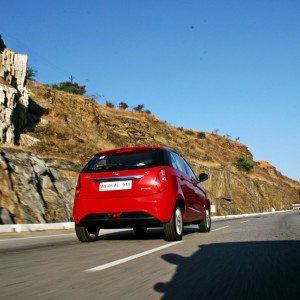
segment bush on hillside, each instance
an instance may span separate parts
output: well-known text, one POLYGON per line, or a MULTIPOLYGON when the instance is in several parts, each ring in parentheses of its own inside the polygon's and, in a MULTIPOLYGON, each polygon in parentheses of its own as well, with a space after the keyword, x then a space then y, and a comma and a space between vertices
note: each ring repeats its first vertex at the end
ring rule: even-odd
POLYGON ((151 111, 148 109, 147 108, 144 112, 148 114, 151 114, 151 111))
POLYGON ((206 136, 205 132, 198 132, 197 135, 198 138, 201 139, 205 139, 206 137, 206 136))
POLYGON ((126 110, 128 108, 128 104, 124 102, 120 102, 118 106, 120 110, 121 109, 126 110))
POLYGON ((189 135, 194 135, 194 131, 190 130, 185 130, 185 133, 189 135))
POLYGON ((36 80, 37 71, 34 69, 30 67, 28 67, 26 71, 26 76, 27 80, 33 81, 37 81, 36 80))
POLYGON ((139 104, 132 109, 135 111, 142 112, 144 108, 144 104, 139 104))
POLYGON ((109 107, 110 108, 114 108, 115 107, 113 102, 108 100, 105 102, 105 106, 109 107))
POLYGON ((234 165, 238 170, 248 173, 252 171, 253 167, 254 167, 252 162, 249 161, 243 157, 238 157, 235 162, 234 165))
POLYGON ((59 90, 74 94, 80 95, 84 95, 86 93, 86 89, 84 85, 79 85, 78 83, 70 81, 64 81, 66 82, 62 82, 55 84, 51 85, 51 87, 57 90, 59 90))

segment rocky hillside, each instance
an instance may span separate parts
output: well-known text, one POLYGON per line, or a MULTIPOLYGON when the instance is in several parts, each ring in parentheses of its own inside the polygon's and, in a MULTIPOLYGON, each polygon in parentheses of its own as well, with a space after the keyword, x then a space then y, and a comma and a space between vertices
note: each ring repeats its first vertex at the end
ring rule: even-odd
MULTIPOLYGON (((16 136, 8 141, 2 139, 2 150, 0 156, 0 206, 5 220, 11 218, 10 222, 42 222, 70 220, 73 192, 72 188, 76 177, 76 173, 87 160, 96 152, 103 149, 137 145, 167 145, 176 149, 186 157, 196 172, 207 171, 211 177, 205 184, 212 201, 217 207, 217 213, 222 214, 267 211, 273 208, 277 210, 291 208, 291 203, 299 201, 299 183, 284 176, 267 162, 254 162, 251 154, 245 145, 227 139, 215 134, 207 133, 205 138, 199 138, 197 132, 174 127, 145 113, 127 111, 102 106, 85 97, 69 94, 30 81, 24 86, 19 87, 23 92, 27 90, 29 95, 27 108, 23 111, 12 109, 14 118, 3 117, 3 111, 7 111, 8 101, 1 97, 1 90, 10 84, 0 71, 1 80, 0 85, 0 127, 7 126, 20 116, 23 125, 14 126, 12 131, 16 136), (241 172, 233 165, 238 157, 244 157, 255 165, 250 173, 241 172), (43 171, 37 171, 36 163, 43 171), (222 199, 229 198, 231 203, 222 199)), ((17 96, 13 105, 17 108, 21 101, 17 96)))
POLYGON ((0 152, 0 180, 1 184, 0 197, 0 223, 34 223, 55 222, 71 220, 71 215, 75 182, 77 173, 80 169, 77 164, 66 160, 56 159, 43 159, 36 155, 16 149, 2 149, 0 152))
MULTIPOLYGON (((45 156, 55 156, 65 158, 82 163, 89 159, 92 155, 100 149, 105 149, 137 145, 167 145, 176 149, 187 158, 197 173, 205 170, 211 173, 212 179, 206 184, 215 199, 226 197, 234 200, 230 207, 238 212, 268 209, 272 207, 279 209, 285 207, 298 197, 299 183, 288 178, 277 172, 275 168, 266 162, 254 162, 252 155, 246 146, 238 142, 229 140, 216 134, 206 133, 206 138, 200 139, 194 131, 177 128, 159 120, 152 116, 145 113, 128 111, 100 106, 87 98, 62 92, 34 83, 28 83, 30 94, 30 102, 39 107, 37 115, 33 118, 40 118, 38 124, 30 135, 40 141, 28 149, 45 156), (233 165, 237 157, 243 157, 250 161, 254 164, 254 170, 248 174, 237 170, 233 165)), ((29 113, 31 109, 29 104, 29 113)))

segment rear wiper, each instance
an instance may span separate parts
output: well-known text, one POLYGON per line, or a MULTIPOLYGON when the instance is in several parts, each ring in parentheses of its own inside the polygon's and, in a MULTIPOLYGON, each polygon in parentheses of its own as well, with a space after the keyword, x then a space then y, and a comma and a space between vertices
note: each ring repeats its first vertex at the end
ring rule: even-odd
POLYGON ((96 167, 95 170, 116 170, 121 166, 123 165, 121 164, 118 164, 114 165, 108 165, 96 167))

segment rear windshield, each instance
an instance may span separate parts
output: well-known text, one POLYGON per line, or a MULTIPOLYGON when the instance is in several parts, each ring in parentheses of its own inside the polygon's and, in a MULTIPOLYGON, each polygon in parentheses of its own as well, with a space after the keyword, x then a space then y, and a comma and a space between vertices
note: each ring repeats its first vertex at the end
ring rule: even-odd
POLYGON ((139 169, 152 167, 159 166, 163 164, 162 152, 161 148, 148 151, 143 151, 124 153, 120 153, 108 155, 98 155, 92 158, 90 162, 85 166, 82 172, 86 173, 97 172, 114 171, 135 169, 139 169))

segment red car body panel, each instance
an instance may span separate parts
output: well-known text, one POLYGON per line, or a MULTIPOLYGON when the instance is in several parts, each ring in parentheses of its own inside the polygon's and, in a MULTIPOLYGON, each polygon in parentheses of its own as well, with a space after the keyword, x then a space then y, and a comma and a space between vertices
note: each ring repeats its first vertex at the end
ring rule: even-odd
MULTIPOLYGON (((83 172, 79 174, 75 195, 73 211, 74 222, 78 225, 87 220, 90 216, 105 215, 107 216, 105 220, 112 219, 118 225, 118 219, 122 220, 119 227, 124 227, 126 220, 121 218, 128 213, 143 213, 159 223, 162 224, 171 220, 175 205, 179 200, 184 206, 183 219, 185 223, 192 223, 203 219, 205 207, 210 206, 206 194, 198 181, 190 177, 185 173, 165 164, 158 166, 143 168, 126 170, 98 172, 83 172), (101 182, 106 181, 106 182, 131 178, 132 183, 131 189, 103 191, 99 191, 99 186, 101 182), (159 176, 163 176, 162 181, 159 176)), ((131 153, 147 151, 158 149, 162 150, 167 154, 175 150, 165 147, 132 147, 99 152, 95 155, 100 156, 106 156, 124 153, 131 153)))

